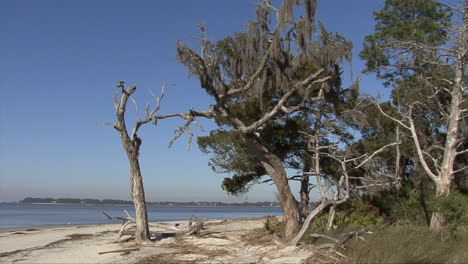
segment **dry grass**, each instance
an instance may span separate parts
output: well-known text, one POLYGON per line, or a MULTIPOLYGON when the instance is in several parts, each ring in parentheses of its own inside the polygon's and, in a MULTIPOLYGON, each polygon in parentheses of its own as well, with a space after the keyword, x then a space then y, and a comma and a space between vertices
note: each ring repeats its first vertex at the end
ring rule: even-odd
POLYGON ((468 263, 468 232, 461 232, 456 236, 450 239, 443 241, 439 233, 433 232, 424 227, 408 226, 390 226, 378 231, 372 235, 366 236, 367 242, 353 240, 349 243, 349 247, 345 254, 351 259, 350 263, 448 263, 468 263))
POLYGON ((347 261, 345 258, 341 257, 334 253, 327 250, 325 250, 313 249, 314 253, 310 256, 302 261, 301 264, 340 264, 347 263, 347 261))
POLYGON ((197 260, 192 260, 182 261, 178 259, 174 258, 176 254, 168 253, 170 254, 162 254, 150 256, 144 258, 135 263, 136 264, 187 264, 192 264, 197 263, 197 260))
POLYGON ((68 236, 69 240, 77 240, 90 238, 94 236, 93 234, 82 234, 77 233, 69 235, 68 236))
POLYGON ((271 236, 270 232, 263 228, 257 228, 259 229, 254 229, 245 234, 241 235, 241 240, 249 245, 270 246, 276 245, 273 241, 272 234, 271 236))
POLYGON ((200 247, 185 241, 183 236, 176 236, 174 242, 175 243, 160 245, 160 247, 168 248, 175 251, 170 253, 165 253, 154 255, 148 256, 138 260, 135 264, 175 264, 179 263, 184 264, 201 263, 209 261, 214 259, 217 257, 226 255, 229 252, 226 250, 217 248, 207 249, 209 248, 200 247), (193 257, 194 255, 200 257, 193 257))

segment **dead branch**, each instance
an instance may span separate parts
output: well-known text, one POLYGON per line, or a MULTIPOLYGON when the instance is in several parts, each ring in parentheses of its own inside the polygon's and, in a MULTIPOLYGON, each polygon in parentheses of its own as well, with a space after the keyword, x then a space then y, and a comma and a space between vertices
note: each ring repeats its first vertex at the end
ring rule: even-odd
POLYGON ((136 220, 130 216, 126 210, 125 211, 126 215, 127 213, 127 217, 114 217, 109 215, 103 211, 100 212, 108 218, 108 219, 113 220, 121 220, 124 222, 122 223, 129 222, 133 222, 136 220))
MULTIPOLYGON (((378 154, 390 147, 397 146, 401 143, 396 141, 395 143, 391 143, 377 150, 370 155, 363 155, 359 157, 350 159, 345 156, 343 157, 338 157, 335 155, 329 154, 327 155, 340 163, 341 167, 342 175, 337 185, 333 200, 328 200, 326 194, 325 196, 325 191, 321 190, 321 202, 306 218, 300 230, 289 243, 290 246, 297 246, 297 245, 307 231, 313 219, 329 206, 331 205, 336 206, 341 204, 345 202, 349 199, 351 190, 349 179, 348 170, 349 170, 348 165, 349 163, 357 161, 359 159, 366 158, 357 165, 353 167, 353 169, 358 168, 362 166, 374 158, 378 154), (344 195, 340 200, 339 198, 341 189, 344 184, 344 195)), ((316 153, 317 158, 318 156, 318 148, 321 146, 316 142, 320 142, 317 137, 311 137, 313 145, 309 142, 310 147, 312 147, 308 149, 316 153)), ((321 175, 317 175, 317 185, 321 188, 320 176, 321 175)), ((315 169, 319 172, 318 168, 315 169)))
POLYGON ((367 228, 363 228, 358 230, 342 234, 341 234, 339 238, 334 238, 326 235, 320 234, 315 234, 315 233, 310 235, 311 237, 324 238, 333 241, 333 243, 325 244, 323 244, 317 247, 323 248, 321 249, 327 248, 332 251, 336 251, 339 249, 344 248, 344 246, 352 237, 361 238, 360 234, 367 233, 371 234, 373 232, 370 232, 367 228))
POLYGON ((311 237, 318 238, 323 238, 333 241, 334 243, 338 243, 339 240, 335 238, 322 234, 321 234, 313 233, 315 234, 310 234, 311 237))
POLYGON ((118 233, 118 237, 111 243, 115 243, 119 242, 120 238, 126 235, 127 235, 131 236, 124 241, 127 241, 131 239, 135 236, 135 231, 137 230, 132 230, 135 228, 136 220, 132 217, 129 214, 126 210, 124 212, 126 213, 127 217, 114 217, 109 215, 103 211, 101 211, 101 213, 111 220, 119 220, 123 221, 120 229, 118 233), (130 225, 134 225, 130 227, 129 228, 130 225))
POLYGON ((272 233, 273 242, 276 244, 281 247, 284 247, 288 244, 286 242, 281 239, 278 235, 274 233, 273 235, 272 233))
POLYGON ((128 249, 117 250, 109 251, 99 252, 98 254, 100 255, 104 254, 115 253, 126 253, 134 251, 138 251, 141 249, 137 248, 130 248, 128 249))
POLYGON ((206 218, 199 218, 195 216, 191 216, 191 217, 188 224, 188 229, 187 234, 189 235, 193 235, 198 237, 201 236, 201 232, 204 228, 204 225, 206 221, 206 218))

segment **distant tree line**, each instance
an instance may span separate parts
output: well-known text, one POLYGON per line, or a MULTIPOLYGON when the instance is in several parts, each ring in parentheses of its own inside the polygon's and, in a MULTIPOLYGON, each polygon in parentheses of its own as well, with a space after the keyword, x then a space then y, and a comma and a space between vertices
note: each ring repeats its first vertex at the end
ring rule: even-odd
MULTIPOLYGON (((133 205, 133 201, 122 200, 106 199, 101 200, 97 199, 89 199, 67 198, 60 198, 56 199, 52 198, 39 198, 27 197, 22 200, 18 203, 30 204, 37 203, 48 203, 52 204, 56 203, 61 204, 91 204, 120 205, 133 205)), ((279 203, 266 201, 260 202, 249 202, 235 203, 213 202, 204 201, 198 202, 194 201, 188 202, 162 201, 160 202, 147 202, 147 205, 154 206, 236 206, 240 207, 245 206, 277 207, 279 207, 279 203)))

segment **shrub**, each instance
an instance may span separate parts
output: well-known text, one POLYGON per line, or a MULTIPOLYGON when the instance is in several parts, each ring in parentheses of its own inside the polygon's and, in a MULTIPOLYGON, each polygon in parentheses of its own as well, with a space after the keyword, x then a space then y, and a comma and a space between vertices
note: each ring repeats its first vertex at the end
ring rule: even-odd
MULTIPOLYGON (((337 210, 333 224, 340 229, 344 229, 349 230, 365 227, 372 229, 382 224, 384 220, 380 215, 380 210, 376 207, 358 197, 356 197, 343 206, 337 208, 337 210)), ((313 222, 310 229, 317 231, 322 231, 326 230, 327 225, 329 216, 329 212, 328 210, 318 216, 313 222)))
POLYGON ((369 198, 369 203, 380 209, 380 210, 387 222, 394 223, 411 223, 419 225, 427 225, 429 224, 431 212, 426 203, 426 201, 431 199, 433 196, 433 191, 428 188, 428 187, 421 184, 420 187, 415 188, 410 185, 405 186, 399 190, 395 190, 395 189, 383 191, 377 196, 369 198))
MULTIPOLYGON (((365 227, 370 228, 374 228, 380 225, 384 222, 384 219, 381 217, 372 213, 366 212, 361 212, 357 211, 352 213, 348 213, 344 211, 338 211, 335 216, 334 225, 341 229, 355 229, 365 227)), ((329 216, 329 212, 322 214, 315 219, 312 225, 312 229, 316 231, 322 231, 326 230, 327 225, 329 216)))
POLYGON ((429 204, 432 211, 439 212, 444 215, 445 219, 444 224, 448 230, 452 233, 456 231, 459 227, 468 223, 468 198, 467 196, 457 192, 453 192, 447 195, 443 195, 433 198, 429 204))
POLYGON ((272 234, 277 234, 281 236, 284 232, 285 227, 285 223, 284 222, 279 220, 277 217, 273 216, 267 216, 266 220, 264 224, 265 229, 267 230, 272 234))

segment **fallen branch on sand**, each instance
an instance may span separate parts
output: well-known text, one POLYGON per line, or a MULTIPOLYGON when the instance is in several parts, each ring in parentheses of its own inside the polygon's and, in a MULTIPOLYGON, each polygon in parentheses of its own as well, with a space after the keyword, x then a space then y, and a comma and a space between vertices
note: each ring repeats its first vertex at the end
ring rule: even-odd
POLYGON ((204 228, 204 223, 205 225, 206 218, 202 219, 194 216, 191 216, 191 217, 188 224, 188 229, 187 234, 190 235, 201 236, 201 232, 204 228))
POLYGON ((358 230, 342 234, 340 236, 338 239, 326 235, 320 234, 312 234, 309 236, 319 238, 324 238, 332 241, 334 243, 323 244, 316 247, 316 248, 321 249, 327 249, 342 257, 347 258, 346 256, 336 250, 343 248, 344 248, 345 243, 351 239, 352 237, 356 237, 356 239, 360 238, 358 239, 365 240, 360 235, 364 233, 372 233, 367 228, 363 228, 358 230))
POLYGON ((103 211, 101 211, 101 213, 111 220, 122 220, 122 226, 119 231, 117 239, 116 239, 111 243, 117 243, 121 237, 126 235, 130 235, 130 237, 120 242, 125 242, 130 240, 130 239, 134 238, 135 234, 135 230, 129 230, 131 229, 135 229, 136 227, 136 222, 134 218, 130 216, 130 214, 125 210, 123 211, 126 213, 127 217, 114 217, 109 215, 103 211), (125 228, 129 226, 133 225, 126 230, 125 228))
POLYGON ((106 251, 97 253, 99 254, 99 255, 111 253, 127 253, 133 251, 138 251, 141 249, 135 248, 131 249, 124 249, 120 250, 106 251))
MULTIPOLYGON (((171 229, 176 232, 150 232, 150 237, 157 238, 164 238, 173 237, 178 234, 185 233, 191 235, 200 236, 201 232, 204 228, 204 224, 206 220, 192 216, 189 221, 188 230, 184 231, 179 228, 179 224, 176 224, 175 227, 165 227, 171 229)), ((136 227, 136 223, 134 218, 125 210, 124 211, 127 217, 119 217, 111 216, 103 211, 100 212, 109 219, 112 220, 122 220, 122 226, 118 233, 118 237, 111 243, 123 242, 127 242, 135 237, 136 227), (123 240, 119 240, 124 236, 130 236, 123 240)), ((150 226, 156 226, 151 224, 150 224, 150 226)))

